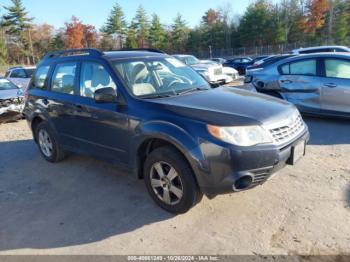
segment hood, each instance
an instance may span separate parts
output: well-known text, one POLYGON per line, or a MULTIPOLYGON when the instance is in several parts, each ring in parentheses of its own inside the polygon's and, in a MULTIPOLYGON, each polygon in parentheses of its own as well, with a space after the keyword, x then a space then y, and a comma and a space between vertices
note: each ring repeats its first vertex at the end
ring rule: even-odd
POLYGON ((22 96, 22 93, 20 89, 11 89, 7 90, 0 90, 0 100, 4 100, 16 98, 22 96))
POLYGON ((295 112, 296 108, 289 103, 279 99, 264 95, 234 88, 220 87, 221 88, 207 90, 174 97, 150 100, 154 103, 161 104, 163 108, 168 110, 175 114, 210 124, 222 126, 247 125, 269 124, 278 121, 295 112))
POLYGON ((197 63, 199 64, 195 64, 191 65, 192 68, 196 70, 206 70, 213 69, 222 68, 222 66, 218 64, 208 63, 197 63))

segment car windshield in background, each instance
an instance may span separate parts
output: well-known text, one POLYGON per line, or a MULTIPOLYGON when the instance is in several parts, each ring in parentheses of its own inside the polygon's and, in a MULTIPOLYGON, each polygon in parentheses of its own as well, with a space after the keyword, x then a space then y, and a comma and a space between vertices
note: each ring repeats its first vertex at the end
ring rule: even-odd
POLYGON ((143 58, 128 60, 120 60, 112 62, 114 68, 124 81, 127 87, 132 94, 138 97, 145 98, 149 98, 166 96, 177 95, 184 92, 193 91, 201 89, 210 89, 209 85, 200 75, 177 59, 170 57, 162 57, 158 58, 143 58))
POLYGON ((178 59, 187 65, 191 66, 192 65, 199 64, 200 62, 196 57, 192 56, 174 56, 178 59))
POLYGON ((0 79, 0 91, 2 90, 6 90, 17 89, 19 88, 11 82, 5 79, 0 79))
POLYGON ((25 69, 26 73, 29 79, 30 78, 33 76, 33 75, 35 71, 35 69, 25 69))

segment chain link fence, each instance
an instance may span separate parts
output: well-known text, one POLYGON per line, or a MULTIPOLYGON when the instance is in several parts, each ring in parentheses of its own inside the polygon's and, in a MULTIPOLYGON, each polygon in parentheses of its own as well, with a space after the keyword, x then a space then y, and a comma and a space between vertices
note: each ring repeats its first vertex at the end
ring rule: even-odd
POLYGON ((214 58, 217 57, 226 58, 230 58, 240 56, 249 56, 254 57, 264 55, 270 55, 285 54, 290 52, 295 49, 308 47, 322 45, 322 43, 294 43, 292 44, 269 45, 263 46, 258 46, 248 47, 215 49, 210 50, 210 47, 206 50, 201 50, 197 52, 193 52, 193 54, 202 59, 214 58))

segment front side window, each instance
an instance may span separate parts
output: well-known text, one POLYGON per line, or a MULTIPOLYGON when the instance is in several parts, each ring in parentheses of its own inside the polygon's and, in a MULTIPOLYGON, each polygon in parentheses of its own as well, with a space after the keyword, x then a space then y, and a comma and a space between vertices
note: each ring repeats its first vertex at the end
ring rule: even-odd
POLYGON ((81 75, 80 80, 80 95, 84 97, 94 98, 94 92, 99 89, 104 88, 110 87, 114 89, 115 90, 117 89, 116 85, 112 79, 110 75, 102 65, 95 63, 92 62, 82 63, 81 75))
POLYGON ((121 77, 132 94, 139 97, 154 97, 166 95, 176 95, 187 90, 198 89, 209 89, 210 87, 208 83, 195 71, 178 60, 170 57, 158 57, 154 58, 143 58, 128 60, 120 60, 112 62, 114 69, 121 77))
POLYGON ((325 65, 326 77, 330 77, 341 78, 350 79, 350 61, 343 60, 337 59, 326 59, 325 61, 325 65))
POLYGON ((45 87, 45 82, 47 78, 50 67, 51 66, 43 66, 41 67, 40 67, 36 70, 33 82, 32 81, 32 86, 33 88, 44 89, 45 87))
POLYGON ((51 90, 55 92, 69 94, 73 95, 74 93, 74 87, 75 79, 77 64, 73 62, 74 63, 66 63, 58 64, 56 67, 52 77, 52 81, 51 90))
POLYGON ((314 59, 309 59, 311 60, 306 60, 295 62, 289 63, 291 64, 286 64, 281 66, 281 73, 285 75, 299 75, 316 76, 317 72, 317 61, 314 59))

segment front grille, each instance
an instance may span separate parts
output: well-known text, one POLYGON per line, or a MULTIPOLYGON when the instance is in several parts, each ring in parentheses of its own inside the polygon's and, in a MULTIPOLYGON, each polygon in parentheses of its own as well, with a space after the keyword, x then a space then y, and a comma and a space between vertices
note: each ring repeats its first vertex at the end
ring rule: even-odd
POLYGON ((214 70, 214 75, 222 75, 223 70, 221 69, 223 68, 217 68, 215 69, 214 70))
POLYGON ((270 133, 271 133, 274 139, 277 144, 281 144, 285 142, 289 141, 294 138, 304 130, 304 123, 302 118, 299 114, 294 120, 291 120, 289 124, 277 128, 271 129, 270 128, 270 133))

